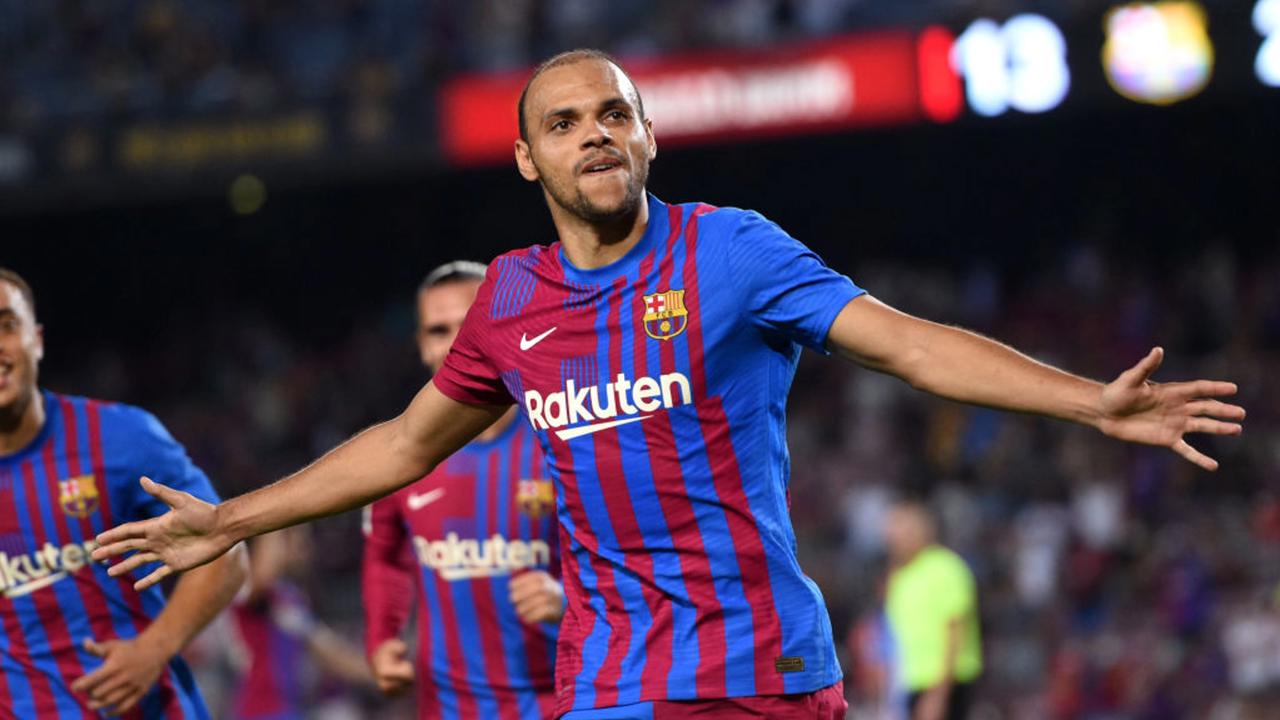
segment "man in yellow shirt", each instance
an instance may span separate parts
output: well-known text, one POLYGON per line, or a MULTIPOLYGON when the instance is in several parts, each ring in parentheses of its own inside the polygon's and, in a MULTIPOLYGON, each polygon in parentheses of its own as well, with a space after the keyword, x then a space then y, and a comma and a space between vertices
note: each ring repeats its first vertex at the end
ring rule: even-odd
POLYGON ((899 649, 902 682, 908 693, 910 720, 958 720, 967 717, 973 683, 981 673, 982 663, 975 585, 972 573, 958 555, 936 543, 936 527, 928 511, 918 502, 903 501, 895 504, 887 517, 885 535, 891 568, 886 595, 887 615, 899 649))

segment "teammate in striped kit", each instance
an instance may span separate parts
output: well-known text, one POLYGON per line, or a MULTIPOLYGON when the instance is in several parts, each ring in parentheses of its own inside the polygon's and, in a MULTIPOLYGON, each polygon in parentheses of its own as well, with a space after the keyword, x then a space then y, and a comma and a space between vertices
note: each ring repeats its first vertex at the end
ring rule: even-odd
POLYGON ((117 522, 150 517, 164 511, 164 504, 139 490, 138 476, 147 475, 212 502, 218 501, 207 479, 154 417, 136 408, 56 394, 38 389, 38 365, 43 353, 42 329, 36 324, 34 296, 24 279, 0 267, 0 626, 0 719, 36 720, 99 717, 98 710, 133 718, 204 718, 208 715, 189 671, 176 653, 229 602, 244 577, 240 550, 179 580, 167 604, 158 587, 137 592, 125 576, 112 578, 103 565, 90 561, 95 535, 117 522))
MULTIPOLYGON (((384 691, 397 692, 417 677, 418 718, 533 720, 553 717, 554 662, 557 628, 564 611, 564 595, 559 580, 559 547, 554 515, 554 495, 540 448, 527 424, 517 423, 514 409, 429 475, 367 508, 363 578, 367 649, 376 680, 384 691), (416 588, 421 611, 417 619, 419 675, 404 657, 406 646, 398 637, 408 618, 416 588)), ((484 277, 485 266, 472 262, 451 262, 430 272, 417 292, 418 344, 422 361, 434 373, 439 371, 484 277)))
POLYGON ((818 588, 799 571, 787 508, 788 458, 784 437, 785 400, 801 347, 830 351, 949 399, 1085 423, 1112 437, 1170 448, 1206 470, 1217 466, 1183 439, 1185 433, 1239 434, 1244 410, 1211 398, 1236 392, 1225 382, 1150 383, 1163 355, 1158 348, 1106 386, 1045 366, 987 338, 905 315, 871 298, 772 223, 753 212, 695 204, 667 205, 645 193, 656 142, 637 90, 617 63, 597 51, 575 51, 555 57, 536 70, 521 98, 516 158, 522 176, 541 185, 561 242, 509 253, 495 261, 445 366, 397 418, 363 432, 319 461, 275 485, 216 506, 163 489, 173 513, 103 534, 99 557, 137 550, 116 572, 153 560, 165 562, 142 585, 209 560, 248 535, 349 508, 406 484, 462 446, 516 402, 539 435, 557 491, 567 602, 557 657, 557 712, 568 718, 768 717, 773 718, 842 718, 844 707, 829 620, 818 588))

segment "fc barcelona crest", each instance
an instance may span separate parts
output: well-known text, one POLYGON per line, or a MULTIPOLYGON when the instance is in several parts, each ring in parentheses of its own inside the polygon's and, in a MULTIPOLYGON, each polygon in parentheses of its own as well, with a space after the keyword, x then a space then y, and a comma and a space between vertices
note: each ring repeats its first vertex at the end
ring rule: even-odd
POLYGON ((64 513, 77 518, 85 518, 97 511, 99 504, 99 497, 94 475, 85 475, 59 481, 59 501, 64 513))
POLYGON ((644 306, 643 325, 648 336, 658 340, 669 340, 685 331, 688 321, 688 311, 684 305, 684 290, 670 290, 663 292, 643 296, 644 306))
POLYGON ((517 492, 517 503, 521 511, 532 518, 539 518, 552 510, 555 502, 553 485, 550 480, 534 479, 523 479, 518 481, 517 492))

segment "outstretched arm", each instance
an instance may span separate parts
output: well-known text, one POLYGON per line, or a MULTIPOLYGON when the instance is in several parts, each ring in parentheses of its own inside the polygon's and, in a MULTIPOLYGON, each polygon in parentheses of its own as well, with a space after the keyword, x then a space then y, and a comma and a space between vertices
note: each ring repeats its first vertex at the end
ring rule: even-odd
POLYGON ((1182 436, 1194 432, 1221 435, 1238 435, 1242 430, 1245 409, 1213 399, 1237 392, 1233 383, 1203 380, 1161 384, 1148 381, 1164 357, 1159 347, 1107 385, 1081 378, 1036 361, 1004 345, 971 332, 910 316, 865 295, 850 301, 835 319, 828 336, 828 347, 865 366, 900 377, 914 387, 953 400, 1007 410, 1039 414, 1092 426, 1112 437, 1132 442, 1168 447, 1205 470, 1216 470, 1218 463, 1191 447, 1182 436))
POLYGON ((112 576, 128 572, 145 563, 159 561, 163 565, 135 584, 140 590, 159 581, 173 572, 190 569, 218 557, 239 541, 270 531, 359 507, 418 479, 490 425, 508 408, 501 406, 472 406, 452 400, 428 383, 400 416, 363 431, 302 470, 273 484, 215 506, 143 478, 143 488, 169 505, 173 510, 157 518, 118 526, 97 536, 101 546, 92 554, 96 561, 133 551, 135 553, 110 569, 112 576))

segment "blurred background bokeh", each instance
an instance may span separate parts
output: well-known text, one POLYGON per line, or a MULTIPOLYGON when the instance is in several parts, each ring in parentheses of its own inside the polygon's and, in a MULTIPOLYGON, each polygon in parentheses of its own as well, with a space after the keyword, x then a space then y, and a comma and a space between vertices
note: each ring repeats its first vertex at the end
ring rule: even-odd
MULTIPOLYGON (((1120 4, 1087 0, 280 0, 0 0, 0 261, 34 285, 47 348, 41 383, 54 390, 136 403, 158 414, 225 495, 240 494, 295 469, 360 428, 398 413, 426 378, 412 344, 412 292, 425 271, 452 258, 487 260, 508 249, 555 239, 540 192, 513 172, 514 93, 534 63, 557 51, 583 45, 608 49, 634 70, 660 145, 649 188, 668 202, 698 201, 759 209, 878 297, 907 311, 976 329, 1085 376, 1109 378, 1159 343, 1168 353, 1158 378, 1205 376, 1237 380, 1249 417, 1244 438, 1194 443, 1223 462, 1216 475, 1197 471, 1168 452, 1117 445, 1088 430, 937 401, 877 374, 815 355, 804 359, 791 397, 792 501, 802 563, 824 590, 846 665, 854 718, 863 702, 857 633, 878 607, 885 569, 879 522, 895 494, 924 498, 942 518, 943 539, 969 562, 977 578, 988 670, 978 686, 977 718, 1235 718, 1280 699, 1280 266, 1280 1, 1230 0, 1120 4)), ((352 513, 314 524, 310 570, 298 577, 317 618, 355 641, 360 637, 359 518, 352 513)), ((317 676, 306 687, 317 717, 400 717, 411 710, 317 676)), ((223 623, 194 649, 211 704, 228 714, 235 633, 223 623)))

